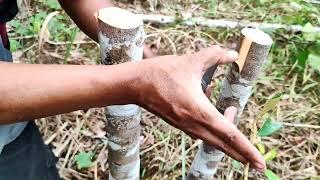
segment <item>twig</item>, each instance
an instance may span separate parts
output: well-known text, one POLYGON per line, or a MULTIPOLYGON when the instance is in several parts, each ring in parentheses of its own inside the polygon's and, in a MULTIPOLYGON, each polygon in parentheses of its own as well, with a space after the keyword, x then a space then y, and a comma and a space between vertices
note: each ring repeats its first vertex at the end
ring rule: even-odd
MULTIPOLYGON (((77 122, 77 126, 75 130, 73 132, 69 137, 71 137, 70 141, 72 138, 73 140, 69 146, 67 153, 65 157, 65 159, 61 167, 60 168, 61 173, 63 169, 64 169, 68 162, 72 149, 76 143, 75 141, 78 137, 80 131, 83 126, 86 119, 87 118, 83 118, 80 122, 79 118, 76 118, 77 122)), ((85 117, 85 116, 86 115, 82 116, 85 117)))
MULTIPOLYGON (((284 29, 288 31, 292 31, 295 32, 303 30, 303 26, 297 25, 273 24, 271 23, 247 22, 239 21, 228 20, 218 19, 211 19, 200 17, 193 17, 186 19, 182 19, 182 20, 173 16, 167 16, 159 14, 150 15, 148 14, 139 14, 142 18, 144 22, 146 22, 158 24, 171 24, 180 21, 181 24, 188 26, 196 26, 211 27, 230 28, 232 29, 237 28, 241 28, 250 27, 262 29, 267 29, 271 30, 284 29)), ((314 27, 312 32, 320 32, 320 27, 314 27)))
POLYGON ((46 143, 47 145, 53 141, 57 136, 60 132, 61 133, 62 130, 65 129, 68 124, 68 122, 65 122, 54 134, 45 141, 45 145, 46 143))
POLYGON ((52 41, 48 39, 46 39, 45 42, 53 45, 66 45, 72 43, 73 45, 82 44, 97 44, 96 42, 91 40, 85 41, 84 40, 80 41, 76 41, 72 42, 68 41, 64 42, 54 41, 52 41))
POLYGON ((182 132, 181 131, 182 136, 181 134, 181 141, 182 157, 182 180, 185 180, 186 178, 186 158, 185 147, 186 135, 182 132))
POLYGON ((248 162, 245 166, 244 171, 243 180, 248 180, 249 172, 249 164, 248 162))
MULTIPOLYGON (((251 144, 255 144, 257 137, 257 122, 261 120, 261 116, 256 119, 254 119, 251 125, 252 126, 251 129, 250 140, 251 144)), ((245 166, 244 171, 244 178, 242 179, 247 180, 248 180, 249 172, 249 164, 248 162, 245 166)))
POLYGON ((43 23, 39 34, 39 38, 38 43, 39 41, 38 50, 38 54, 40 54, 40 52, 42 45, 44 37, 45 32, 47 31, 47 27, 51 19, 55 16, 59 14, 59 12, 57 11, 50 13, 45 19, 43 23))
POLYGON ((320 129, 320 126, 307 124, 303 124, 289 123, 282 122, 283 125, 286 126, 296 127, 303 128, 309 128, 316 129, 320 129))
POLYGON ((149 151, 150 151, 156 147, 162 144, 170 138, 168 137, 166 138, 161 141, 146 149, 140 152, 140 155, 142 155, 149 151))

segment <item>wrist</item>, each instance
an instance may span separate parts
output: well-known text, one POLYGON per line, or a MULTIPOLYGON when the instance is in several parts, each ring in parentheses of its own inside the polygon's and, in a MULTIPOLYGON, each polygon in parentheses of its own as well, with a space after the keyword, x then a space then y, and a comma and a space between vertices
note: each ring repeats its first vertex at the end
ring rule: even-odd
MULTIPOLYGON (((144 70, 143 63, 141 62, 126 62, 128 63, 120 64, 113 66, 114 72, 112 76, 117 80, 115 88, 117 88, 117 92, 116 94, 120 97, 120 101, 117 97, 116 102, 117 100, 116 104, 139 104, 141 101, 141 97, 144 89, 142 81, 143 81, 144 70)), ((108 86, 108 82, 106 85, 108 86)))
POLYGON ((128 89, 127 93, 129 93, 127 95, 132 102, 133 104, 137 104, 140 105, 143 101, 144 91, 146 88, 146 86, 144 82, 144 76, 146 76, 146 69, 144 63, 140 61, 141 62, 132 62, 128 63, 131 67, 131 74, 129 78, 130 78, 127 84, 127 89, 128 89))

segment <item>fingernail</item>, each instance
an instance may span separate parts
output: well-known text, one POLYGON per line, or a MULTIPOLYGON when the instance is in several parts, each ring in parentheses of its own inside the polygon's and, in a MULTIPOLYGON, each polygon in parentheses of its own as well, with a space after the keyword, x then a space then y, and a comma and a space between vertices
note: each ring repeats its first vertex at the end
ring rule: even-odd
POLYGON ((228 58, 233 59, 231 60, 236 60, 238 57, 238 53, 236 51, 232 50, 231 50, 227 52, 228 56, 228 58))
POLYGON ((228 107, 233 111, 237 112, 237 108, 233 106, 228 107))
POLYGON ((261 163, 257 163, 256 162, 255 167, 258 171, 263 172, 265 169, 265 165, 261 163))

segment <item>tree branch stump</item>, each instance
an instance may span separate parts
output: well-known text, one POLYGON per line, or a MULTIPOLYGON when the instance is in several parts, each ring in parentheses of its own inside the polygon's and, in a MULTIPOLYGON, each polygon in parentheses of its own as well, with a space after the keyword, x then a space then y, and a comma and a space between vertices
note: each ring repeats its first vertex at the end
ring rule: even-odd
MULTIPOLYGON (((272 44, 272 40, 270 36, 258 29, 248 28, 244 28, 241 32, 240 40, 237 49, 239 56, 238 60, 230 65, 230 69, 223 82, 222 88, 215 107, 223 114, 227 107, 232 106, 236 107, 238 110, 237 116, 235 124, 238 124, 239 118, 251 94, 253 86, 267 57, 270 48, 272 44)), ((218 163, 222 160, 224 153, 216 149, 216 148, 205 143, 202 143, 191 166, 187 179, 191 179, 212 180, 218 166, 218 163)))
MULTIPOLYGON (((109 180, 115 179, 128 180, 132 180, 139 179, 140 169, 140 161, 139 154, 140 148, 139 144, 141 111, 139 106, 132 104, 127 105, 118 105, 108 106, 105 108, 105 112, 107 121, 108 153, 109 170, 109 180)), ((97 17, 99 28, 98 36, 99 40, 101 55, 101 63, 105 65, 111 65, 123 63, 129 61, 137 61, 142 59, 143 52, 144 32, 142 19, 129 11, 114 7, 111 7, 99 10, 97 17)))

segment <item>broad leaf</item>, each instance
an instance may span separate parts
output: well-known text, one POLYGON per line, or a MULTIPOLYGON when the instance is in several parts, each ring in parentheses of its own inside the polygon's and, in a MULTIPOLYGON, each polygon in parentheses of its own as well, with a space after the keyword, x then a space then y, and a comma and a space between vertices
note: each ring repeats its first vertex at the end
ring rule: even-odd
POLYGON ((308 61, 308 63, 311 67, 312 68, 320 72, 320 55, 314 54, 312 53, 308 55, 307 63, 308 61))
POLYGON ((273 149, 267 153, 263 156, 266 162, 267 161, 271 161, 275 158, 276 158, 278 153, 276 149, 273 149))
POLYGON ((92 166, 92 162, 91 160, 93 156, 93 153, 92 152, 86 153, 87 152, 82 152, 78 154, 75 157, 75 158, 77 165, 78 169, 87 168, 91 167, 92 166))
POLYGON ((281 100, 282 96, 282 94, 277 94, 276 96, 272 98, 267 100, 263 107, 258 116, 261 117, 266 113, 271 110, 273 110, 276 106, 277 103, 281 100))
POLYGON ((304 39, 306 39, 308 41, 315 41, 319 35, 319 33, 314 31, 314 28, 311 23, 307 23, 302 29, 304 39))
POLYGON ((10 51, 15 52, 16 51, 22 47, 19 41, 15 40, 10 40, 10 51))
POLYGON ((282 123, 280 122, 275 122, 273 121, 269 118, 267 118, 258 133, 258 136, 263 137, 268 136, 272 134, 276 131, 278 130, 282 127, 282 123))
POLYGON ((280 177, 270 170, 266 170, 264 173, 268 180, 280 180, 280 177))

